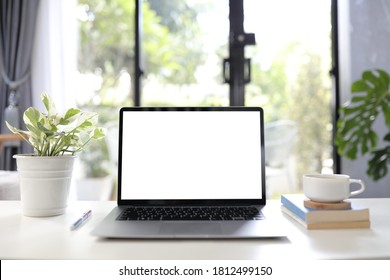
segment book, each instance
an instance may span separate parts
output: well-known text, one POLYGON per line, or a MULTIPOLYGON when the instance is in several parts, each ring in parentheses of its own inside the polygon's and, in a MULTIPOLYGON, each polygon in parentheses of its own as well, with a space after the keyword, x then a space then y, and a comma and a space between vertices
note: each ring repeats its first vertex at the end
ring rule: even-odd
POLYGON ((310 223, 308 224, 289 210, 284 206, 282 206, 282 212, 283 212, 292 218, 301 225, 310 230, 315 229, 336 229, 357 228, 370 228, 370 224, 371 224, 369 220, 359 221, 334 222, 326 222, 310 223))
POLYGON ((369 209, 360 207, 354 202, 351 209, 343 210, 334 210, 312 209, 304 206, 304 200, 307 199, 303 194, 287 194, 281 196, 282 211, 299 222, 307 228, 309 229, 332 228, 364 228, 370 227, 370 218, 369 209))

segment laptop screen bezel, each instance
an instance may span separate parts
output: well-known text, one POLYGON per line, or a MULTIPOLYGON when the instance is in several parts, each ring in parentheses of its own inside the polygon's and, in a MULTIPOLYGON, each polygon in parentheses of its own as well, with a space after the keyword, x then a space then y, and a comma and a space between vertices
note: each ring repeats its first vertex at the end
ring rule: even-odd
POLYGON ((230 205, 245 206, 250 205, 263 206, 266 204, 265 169, 264 132, 264 115, 262 107, 124 107, 120 109, 119 116, 119 131, 118 166, 118 181, 117 200, 118 206, 225 206, 230 205), (260 131, 261 171, 261 186, 259 186, 261 190, 261 198, 255 199, 189 199, 169 200, 171 199, 163 200, 138 200, 122 199, 121 195, 122 193, 122 163, 123 131, 123 119, 124 113, 129 111, 137 112, 144 111, 213 111, 240 111, 244 112, 251 111, 258 112, 260 119, 260 131))

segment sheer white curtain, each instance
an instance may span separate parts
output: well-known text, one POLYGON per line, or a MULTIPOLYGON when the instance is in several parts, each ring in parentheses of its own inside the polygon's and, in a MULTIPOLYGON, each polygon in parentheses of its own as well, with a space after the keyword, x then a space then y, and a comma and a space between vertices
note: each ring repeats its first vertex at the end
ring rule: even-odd
MULTIPOLYGON (((35 43, 33 51, 32 66, 31 73, 32 81, 33 105, 41 110, 45 110, 41 101, 40 96, 43 91, 48 93, 53 99, 59 112, 64 112, 67 108, 75 106, 75 91, 77 87, 75 80, 77 76, 77 55, 78 37, 77 14, 77 0, 41 0, 38 12, 35 43)), ((80 177, 79 170, 79 161, 76 160, 73 172, 70 195, 71 201, 76 198, 75 192, 76 180, 80 177)))
POLYGON ((75 105, 75 89, 77 86, 75 82, 77 67, 77 50, 78 38, 77 15, 77 0, 41 0, 38 13, 37 22, 35 43, 33 51, 32 69, 31 73, 32 77, 33 106, 43 109, 40 98, 41 92, 45 91, 53 98, 59 112, 75 105))

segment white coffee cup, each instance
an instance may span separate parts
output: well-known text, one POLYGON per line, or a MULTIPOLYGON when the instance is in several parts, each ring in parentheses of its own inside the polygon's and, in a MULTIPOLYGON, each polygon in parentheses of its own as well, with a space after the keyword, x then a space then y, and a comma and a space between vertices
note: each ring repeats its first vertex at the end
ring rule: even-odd
POLYGON ((352 196, 357 195, 361 193, 365 190, 365 186, 363 181, 358 179, 350 179, 349 175, 339 174, 304 174, 302 183, 303 187, 303 191, 307 198, 313 201, 320 202, 332 203, 342 201, 352 196), (360 184, 360 189, 351 191, 351 185, 352 183, 360 184))

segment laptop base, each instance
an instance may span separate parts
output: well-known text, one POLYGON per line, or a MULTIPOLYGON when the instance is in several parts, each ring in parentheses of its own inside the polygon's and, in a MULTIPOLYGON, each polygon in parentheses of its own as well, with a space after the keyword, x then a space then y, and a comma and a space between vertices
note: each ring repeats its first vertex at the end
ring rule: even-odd
POLYGON ((116 206, 92 232, 92 235, 103 238, 150 239, 170 239, 174 238, 185 239, 245 239, 266 238, 285 237, 285 233, 281 230, 268 223, 266 219, 259 221, 206 221, 121 221, 116 219, 124 209, 116 206))

